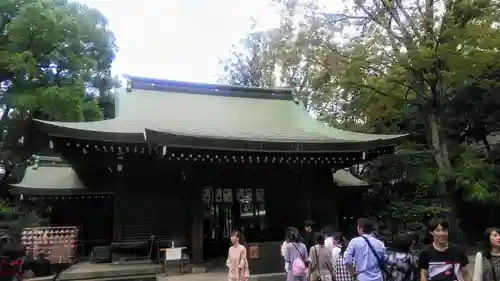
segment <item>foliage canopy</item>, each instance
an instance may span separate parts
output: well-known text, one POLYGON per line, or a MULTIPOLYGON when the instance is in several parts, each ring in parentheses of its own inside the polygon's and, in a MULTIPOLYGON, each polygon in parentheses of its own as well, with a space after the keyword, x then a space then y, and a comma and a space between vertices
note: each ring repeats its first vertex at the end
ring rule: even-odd
POLYGON ((111 64, 115 57, 116 47, 114 35, 108 28, 107 19, 98 11, 73 1, 59 0, 1 0, 0 5, 0 76, 1 93, 3 108, 0 123, 5 133, 2 139, 1 156, 4 162, 19 163, 33 152, 28 134, 31 118, 61 121, 86 121, 102 120, 104 111, 100 108, 99 99, 108 99, 112 89, 116 83, 116 79, 111 76, 111 64))
MULTIPOLYGON (((275 2, 281 18, 279 27, 259 33, 259 43, 255 44, 254 33, 242 42, 241 49, 225 67, 227 74, 243 73, 250 77, 254 70, 270 73, 273 81, 262 84, 292 87, 295 91, 296 98, 302 101, 308 111, 330 125, 349 130, 376 133, 410 133, 410 142, 399 148, 395 155, 383 157, 373 162, 362 176, 388 187, 405 182, 423 192, 412 193, 413 199, 424 194, 428 198, 439 196, 439 200, 424 201, 422 208, 427 205, 431 213, 435 213, 437 207, 447 210, 451 220, 456 221, 457 202, 462 199, 485 202, 500 202, 499 194, 497 156, 495 145, 488 142, 488 136, 497 131, 500 119, 498 90, 499 82, 500 34, 499 29, 500 3, 496 0, 455 1, 441 0, 358 0, 345 2, 343 11, 329 11, 311 2, 280 0, 275 2), (258 64, 242 64, 241 61, 254 61, 258 64)), ((391 202, 401 211, 402 202, 417 209, 407 196, 391 202)), ((244 79, 228 79, 232 84, 255 85, 260 83, 247 84, 244 79)), ((261 76, 252 76, 258 81, 261 76)))

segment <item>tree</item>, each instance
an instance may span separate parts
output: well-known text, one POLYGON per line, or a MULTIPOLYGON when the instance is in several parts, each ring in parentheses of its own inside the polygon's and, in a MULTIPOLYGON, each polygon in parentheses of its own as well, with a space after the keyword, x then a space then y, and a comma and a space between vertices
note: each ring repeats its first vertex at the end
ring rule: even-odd
POLYGON ((43 225, 47 223, 47 219, 44 218, 42 212, 38 212, 36 208, 22 208, 19 206, 11 206, 8 201, 0 200, 0 235, 4 234, 11 230, 21 232, 23 228, 32 227, 37 227, 43 225))
MULTIPOLYGON (((116 83, 111 74, 111 64, 115 56, 116 47, 114 36, 107 27, 107 20, 99 11, 73 1, 61 0, 0 0, 0 89, 2 108, 0 119, 0 125, 2 132, 0 140, 0 163, 6 167, 10 174, 22 174, 25 168, 26 159, 40 148, 32 127, 31 118, 61 121, 94 121, 103 119, 103 113, 98 102, 98 96, 102 99, 111 95, 110 91, 116 83)), ((19 228, 38 223, 39 218, 36 213, 3 204, 0 211, 0 216, 5 219, 2 227, 19 228)))
POLYGON ((457 91, 477 82, 485 73, 494 68, 500 54, 496 49, 500 39, 495 23, 498 18, 498 3, 494 1, 428 1, 424 3, 405 1, 389 1, 381 0, 370 3, 358 1, 355 9, 362 12, 348 15, 347 17, 363 17, 356 24, 365 30, 364 36, 352 41, 339 56, 350 58, 351 62, 346 69, 343 82, 346 87, 352 87, 353 91, 368 90, 371 94, 375 93, 402 106, 413 106, 421 117, 426 128, 426 135, 430 149, 438 169, 438 186, 444 205, 453 208, 449 214, 452 221, 456 223, 457 195, 460 176, 453 164, 453 159, 459 153, 460 143, 454 136, 461 135, 466 128, 453 128, 448 120, 447 111, 448 105, 455 100, 457 91))
MULTIPOLYGON (((393 158, 403 157, 432 160, 430 165, 412 166, 414 174, 413 181, 433 184, 445 209, 451 210, 449 214, 452 224, 456 224, 457 200, 461 197, 483 201, 498 200, 498 185, 492 177, 496 169, 495 162, 471 150, 466 144, 472 140, 483 142, 488 151, 487 135, 497 130, 500 116, 493 111, 500 103, 497 93, 499 45, 498 24, 498 0, 458 1, 430 0, 388 0, 356 1, 339 14, 324 10, 311 3, 288 0, 279 0, 281 27, 268 32, 281 36, 269 36, 269 45, 276 49, 272 60, 280 71, 280 85, 294 87, 296 97, 321 120, 340 127, 360 131, 380 133, 412 132, 410 140, 422 144, 418 150, 402 148, 402 153, 393 158), (429 178, 422 181, 424 175, 429 178)), ((409 174, 407 169, 400 174, 409 174)))
POLYGON ((21 159, 33 154, 32 148, 24 150, 20 147, 29 148, 30 140, 27 136, 31 118, 62 121, 91 121, 103 119, 103 115, 97 100, 97 96, 108 96, 115 82, 111 74, 111 64, 115 56, 116 47, 113 33, 108 29, 106 18, 96 10, 72 1, 60 0, 0 0, 0 32, 0 84, 2 88, 3 114, 0 119, 0 123, 7 135, 2 138, 1 157, 4 162, 19 163, 21 159))
POLYGON ((225 73, 219 80, 223 83, 227 83, 233 85, 238 85, 250 87, 275 87, 277 81, 276 72, 276 55, 274 54, 275 48, 270 44, 272 40, 269 36, 270 32, 253 32, 243 39, 231 50, 230 57, 220 62, 225 73))
POLYGON ((103 119, 111 119, 115 118, 115 96, 114 92, 111 92, 110 89, 114 89, 122 87, 119 77, 115 76, 109 83, 104 85, 99 92, 98 101, 99 106, 103 114, 103 119))
MULTIPOLYGON (((322 67, 323 63, 330 63, 329 58, 322 58, 318 59, 318 55, 323 54, 323 49, 315 41, 315 32, 319 27, 320 21, 311 24, 307 21, 295 25, 295 11, 300 7, 298 2, 287 4, 279 11, 282 19, 279 27, 265 31, 253 32, 239 42, 231 51, 231 56, 221 62, 224 72, 221 81, 231 84, 258 87, 288 87, 292 89, 295 97, 304 107, 307 111, 323 117, 328 112, 331 116, 337 112, 337 85, 329 83, 332 69, 322 67)), ((322 29, 323 35, 328 38, 333 38, 335 30, 322 29)))
MULTIPOLYGON (((385 123, 391 123, 394 117, 404 118, 410 116, 419 121, 424 137, 438 170, 437 182, 444 205, 452 208, 450 219, 455 222, 456 201, 458 188, 461 183, 461 177, 454 164, 455 158, 461 154, 464 133, 473 125, 466 122, 455 124, 449 114, 452 103, 457 107, 459 93, 473 85, 482 89, 489 84, 484 74, 495 68, 500 54, 497 49, 500 38, 496 22, 498 18, 498 1, 442 1, 432 0, 422 1, 384 0, 364 1, 360 0, 340 14, 326 13, 311 5, 307 7, 312 15, 309 19, 309 26, 318 26, 317 22, 323 23, 308 36, 324 53, 316 58, 330 58, 329 63, 321 64, 333 76, 326 82, 340 87, 345 100, 351 105, 357 102, 357 117, 363 122, 374 123, 384 116, 391 116, 385 123), (349 39, 342 42, 325 37, 323 29, 336 30, 349 30, 349 39)), ((478 188, 475 182, 476 190, 487 191, 487 187, 478 188)), ((487 135, 490 128, 485 128, 482 133, 487 135)), ((297 1, 284 1, 285 6, 297 1)))

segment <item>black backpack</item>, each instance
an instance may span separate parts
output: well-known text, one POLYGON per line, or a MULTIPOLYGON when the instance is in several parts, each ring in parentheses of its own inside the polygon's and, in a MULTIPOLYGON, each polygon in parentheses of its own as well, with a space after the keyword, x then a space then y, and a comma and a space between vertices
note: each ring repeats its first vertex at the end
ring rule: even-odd
POLYGON ((16 235, 15 233, 8 233, 0 237, 0 256, 12 260, 18 259, 24 257, 26 254, 26 249, 22 242, 20 235, 16 235))

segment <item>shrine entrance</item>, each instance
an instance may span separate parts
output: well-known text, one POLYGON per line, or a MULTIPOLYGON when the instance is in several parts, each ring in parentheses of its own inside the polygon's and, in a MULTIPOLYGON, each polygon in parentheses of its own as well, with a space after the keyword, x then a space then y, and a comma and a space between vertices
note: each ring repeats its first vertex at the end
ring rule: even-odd
POLYGON ((236 230, 243 232, 247 242, 251 242, 260 241, 263 236, 263 231, 265 227, 265 206, 264 189, 246 188, 231 188, 205 187, 203 191, 204 211, 203 235, 204 239, 204 251, 205 259, 217 257, 226 256, 230 242, 231 233, 236 230))

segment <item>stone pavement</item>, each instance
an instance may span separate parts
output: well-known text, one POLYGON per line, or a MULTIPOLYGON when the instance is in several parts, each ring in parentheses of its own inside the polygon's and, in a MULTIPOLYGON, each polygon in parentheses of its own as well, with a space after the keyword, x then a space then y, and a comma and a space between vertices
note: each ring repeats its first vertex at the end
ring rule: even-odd
MULTIPOLYGON (((166 276, 166 277, 162 274, 157 276, 157 281, 227 281, 227 273, 223 271, 214 272, 199 274, 191 274, 175 276, 166 276)), ((249 279, 249 281, 280 281, 285 280, 283 276, 276 274, 271 274, 263 276, 260 276, 265 278, 259 278, 253 279, 252 276, 249 279)), ((468 257, 470 262, 468 266, 469 272, 473 273, 475 255, 469 255, 468 257)))
MULTIPOLYGON (((227 272, 216 272, 214 273, 191 274, 176 276, 171 276, 157 275, 156 281, 227 281, 227 272)), ((285 279, 284 273, 278 273, 276 274, 266 274, 250 276, 248 281, 284 281, 285 279)))
POLYGON ((227 281, 227 273, 223 272, 216 272, 212 273, 192 274, 173 276, 171 276, 157 275, 157 281, 227 281))

